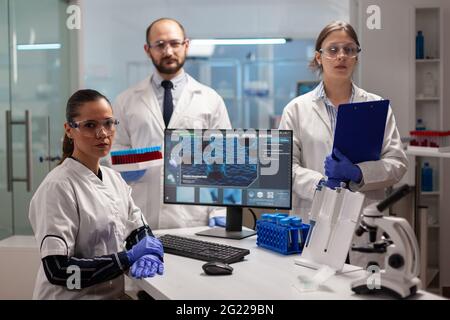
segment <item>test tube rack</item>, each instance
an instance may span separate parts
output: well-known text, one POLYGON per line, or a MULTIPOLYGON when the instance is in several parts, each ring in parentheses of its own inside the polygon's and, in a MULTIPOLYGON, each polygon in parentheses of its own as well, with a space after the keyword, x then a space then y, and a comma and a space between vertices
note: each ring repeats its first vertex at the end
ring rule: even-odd
POLYGON ((264 218, 257 220, 257 245, 261 247, 275 251, 285 255, 292 254, 301 253, 310 227, 310 225, 301 223, 301 219, 292 216, 290 217, 284 214, 281 215, 277 214, 271 215, 266 213, 264 218), (297 219, 297 223, 291 223, 292 219, 297 219))

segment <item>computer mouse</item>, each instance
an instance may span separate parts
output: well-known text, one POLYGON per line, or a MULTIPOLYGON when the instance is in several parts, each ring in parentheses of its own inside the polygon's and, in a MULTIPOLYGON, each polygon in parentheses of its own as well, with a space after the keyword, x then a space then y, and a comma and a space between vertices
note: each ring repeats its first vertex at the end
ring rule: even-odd
POLYGON ((232 273, 233 269, 231 266, 225 263, 217 261, 212 261, 204 264, 202 267, 205 273, 209 275, 229 275, 232 273))

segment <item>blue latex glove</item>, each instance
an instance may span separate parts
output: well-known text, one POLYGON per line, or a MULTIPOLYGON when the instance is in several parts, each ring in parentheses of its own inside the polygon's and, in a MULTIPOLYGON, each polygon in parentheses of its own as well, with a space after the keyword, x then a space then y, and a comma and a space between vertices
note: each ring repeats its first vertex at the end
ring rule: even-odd
POLYGON ((159 239, 150 236, 146 236, 146 237, 142 239, 127 252, 127 256, 131 265, 144 255, 154 255, 158 256, 162 259, 164 254, 163 250, 163 246, 159 239))
POLYGON ((209 227, 226 227, 226 216, 217 216, 209 219, 209 227))
POLYGON ((341 186, 341 182, 346 182, 344 181, 343 181, 331 178, 332 179, 328 179, 325 183, 326 186, 334 190, 335 188, 336 190, 336 188, 341 186))
POLYGON ((120 172, 121 175, 123 179, 127 182, 134 182, 139 180, 145 174, 146 170, 147 169, 143 169, 143 170, 132 171, 128 171, 120 172))
POLYGON ((332 155, 327 156, 325 162, 325 175, 330 179, 344 181, 350 180, 356 183, 360 183, 362 179, 362 174, 361 170, 358 166, 354 164, 344 155, 337 149, 334 149, 334 154, 337 159, 333 159, 332 155))
POLYGON ((145 255, 140 258, 135 262, 133 264, 130 270, 131 276, 137 279, 152 277, 156 274, 162 275, 164 270, 164 264, 157 256, 149 254, 151 255, 145 255))

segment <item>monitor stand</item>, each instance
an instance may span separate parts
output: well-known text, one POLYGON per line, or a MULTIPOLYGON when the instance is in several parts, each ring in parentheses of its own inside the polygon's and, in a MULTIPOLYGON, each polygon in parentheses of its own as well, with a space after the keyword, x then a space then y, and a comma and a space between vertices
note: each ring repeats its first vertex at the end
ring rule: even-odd
POLYGON ((242 217, 243 207, 227 207, 226 224, 226 228, 218 227, 212 228, 196 233, 196 235, 215 237, 232 239, 236 239, 238 240, 252 236, 256 234, 256 231, 252 230, 242 230, 242 217))

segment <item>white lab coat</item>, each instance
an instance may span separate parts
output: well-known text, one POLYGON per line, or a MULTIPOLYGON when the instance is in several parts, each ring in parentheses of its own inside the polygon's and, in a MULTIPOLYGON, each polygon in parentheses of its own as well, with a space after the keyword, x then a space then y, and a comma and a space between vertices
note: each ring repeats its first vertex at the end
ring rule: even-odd
MULTIPOLYGON (((40 185, 33 197, 30 204, 29 217, 37 242, 40 247, 41 258, 51 255, 65 255, 69 257, 86 258, 113 254, 125 250, 124 240, 134 230, 143 226, 146 222, 140 210, 134 203, 131 197, 131 189, 117 172, 101 165, 102 176, 103 182, 89 169, 77 161, 67 157, 63 163, 51 171, 40 185)), ((115 299, 124 294, 124 281, 123 276, 79 290, 68 290, 65 286, 53 285, 48 281, 41 263, 37 277, 33 297, 35 299, 115 299)))
MULTIPOLYGON (((140 148, 159 145, 163 146, 165 126, 161 109, 150 81, 151 76, 120 94, 113 106, 114 116, 121 121, 116 132, 113 150, 119 150, 133 148, 140 148)), ((151 227, 157 229, 202 226, 208 224, 208 219, 213 216, 225 215, 225 209, 216 207, 164 204, 162 199, 163 193, 163 165, 147 169, 146 173, 139 181, 130 183, 133 190, 132 195, 136 203, 140 207, 151 227)), ((230 129, 231 125, 223 99, 212 89, 201 84, 187 74, 188 80, 178 102, 175 106, 168 128, 187 129, 230 129)))
MULTIPOLYGON (((304 221, 309 221, 309 215, 311 204, 317 184, 324 176, 324 160, 332 151, 334 135, 331 130, 330 120, 324 102, 317 97, 316 89, 294 99, 285 107, 280 123, 280 129, 288 129, 293 130, 293 214, 301 216, 304 221)), ((389 106, 386 124, 384 138, 380 160, 364 162, 358 164, 362 171, 364 184, 356 190, 365 195, 364 207, 371 203, 385 198, 385 188, 393 185, 401 180, 407 169, 408 162, 400 141, 400 135, 396 126, 394 115, 389 106)), ((362 102, 383 99, 375 94, 369 93, 354 85, 354 102, 362 102)), ((364 237, 358 238, 354 237, 353 243, 358 244, 364 243, 368 238, 364 237)), ((354 262, 361 259, 352 258, 351 253, 351 262, 358 265, 365 266, 362 262, 354 262)))

